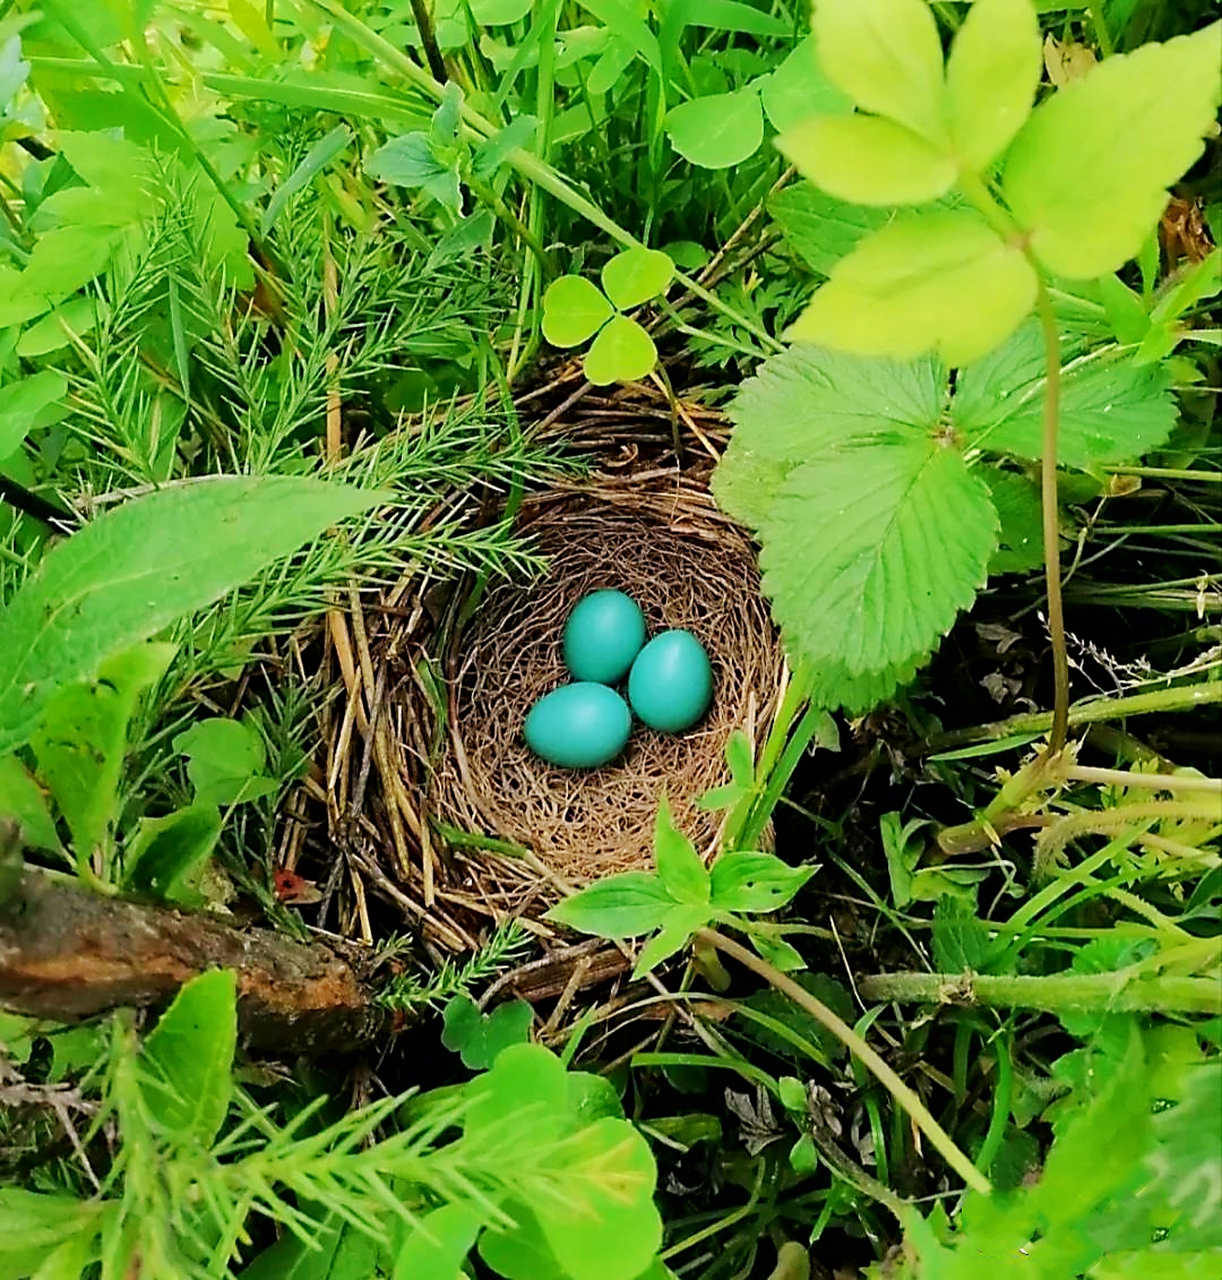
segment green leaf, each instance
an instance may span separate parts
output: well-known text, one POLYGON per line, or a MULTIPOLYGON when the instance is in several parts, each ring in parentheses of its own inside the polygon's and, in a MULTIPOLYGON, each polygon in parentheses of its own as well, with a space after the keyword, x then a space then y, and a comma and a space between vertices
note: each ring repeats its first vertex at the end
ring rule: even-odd
POLYGON ((43 789, 15 754, 0 756, 0 816, 16 820, 20 829, 23 845, 28 848, 60 851, 61 845, 43 789))
POLYGON ((240 1280, 368 1280, 374 1274, 380 1246, 378 1241, 332 1214, 320 1222, 310 1222, 307 1228, 310 1234, 308 1242, 287 1231, 272 1245, 256 1256, 250 1264, 239 1273, 240 1280))
POLYGON ((657 1166, 647 1143, 628 1121, 607 1118, 586 1127, 565 1144, 567 1197, 541 1200, 533 1206, 542 1231, 561 1266, 576 1280, 636 1280, 656 1256, 662 1237, 662 1221, 653 1200, 657 1166))
POLYGON ((772 854, 751 852, 729 852, 721 855, 712 866, 712 905, 719 910, 735 912, 772 912, 786 905, 818 869, 814 865, 791 867, 772 854))
POLYGON ((1013 332, 1035 303, 1036 275, 1017 247, 1005 243, 974 213, 947 212, 906 219, 875 232, 836 266, 828 283, 818 290, 808 308, 789 330, 791 340, 823 343, 853 352, 909 358, 932 348, 951 366, 967 365, 989 353, 1013 332))
POLYGON ((433 143, 427 133, 420 131, 410 131, 390 140, 373 153, 365 163, 365 172, 375 179, 411 188, 421 187, 449 172, 449 167, 439 162, 434 153, 433 143))
POLYGON ((638 871, 619 874, 599 881, 553 907, 545 918, 568 926, 580 932, 616 939, 632 937, 652 932, 660 927, 675 902, 656 874, 638 871))
MULTIPOLYGON (((1138 366, 1119 353, 1078 354, 1071 350, 1062 370, 1058 464, 1086 469, 1099 465, 1123 463, 1159 447, 1167 440, 1177 420, 1171 373, 1164 365, 1138 366)), ((974 448, 1037 460, 1043 455, 1042 404, 1045 382, 1043 344, 1039 326, 1033 323, 1020 329, 1009 342, 961 374, 951 409, 952 420, 974 448)))
POLYGON ((129 891, 188 906, 199 906, 203 900, 194 887, 198 874, 214 850, 222 828, 221 815, 215 807, 192 807, 179 810, 160 818, 141 818, 133 835, 128 839, 124 851, 124 888, 129 891))
POLYGON ((144 1042, 142 1060, 149 1070, 144 1094, 150 1113, 177 1145, 210 1147, 226 1117, 233 1088, 231 1074, 236 1043, 236 979, 233 970, 212 969, 187 982, 144 1042))
POLYGON ((984 468, 980 475, 988 486, 1000 524, 997 548, 989 562, 989 575, 1027 572, 1043 564, 1042 502, 1039 487, 1025 476, 992 468, 984 468))
POLYGON ((950 896, 939 898, 935 907, 932 930, 932 949, 937 970, 944 973, 956 973, 979 970, 989 948, 989 927, 978 918, 970 902, 950 896))
POLYGON ((1038 19, 1029 0, 974 0, 956 37, 946 67, 948 117, 952 143, 960 164, 972 172, 982 173, 1008 146, 1030 114, 1042 67, 1041 43, 1038 19))
MULTIPOLYGON (((29 359, 63 348, 75 339, 80 339, 92 331, 108 314, 107 304, 101 299, 90 297, 79 297, 69 301, 41 319, 23 334, 17 344, 16 351, 19 356, 29 359)), ((38 298, 37 312, 45 309, 45 299, 38 298)))
POLYGON ((689 905, 704 905, 710 901, 710 875, 689 838, 674 827, 667 799, 663 796, 657 811, 654 835, 654 850, 657 873, 662 885, 674 902, 689 905))
POLYGON ((4 114, 12 98, 25 82, 30 70, 30 64, 22 59, 21 41, 19 35, 12 35, 0 45, 0 115, 4 114))
POLYGON ((1131 289, 1114 274, 1104 273, 1096 283, 1108 320, 1119 342, 1129 344, 1139 342, 1150 329, 1151 319, 1140 295, 1131 289))
POLYGON ((1115 271, 1138 252, 1166 204, 1167 190, 1195 161, 1203 149, 1203 135, 1212 122, 1221 91, 1218 51, 1222 40, 1222 22, 1192 34, 1108 58, 1040 104, 1006 156, 1003 185, 1006 201, 1028 234, 1031 248, 1051 272, 1071 278, 1088 278, 1115 271))
POLYGON ((777 139, 777 147, 795 164, 801 173, 837 199, 868 205, 917 204, 943 196, 953 185, 957 172, 953 157, 906 127, 881 117, 853 116, 819 116, 803 121, 777 139))
POLYGON ((853 102, 826 77, 818 60, 817 47, 813 36, 808 36, 799 43, 776 70, 763 79, 760 91, 762 105, 770 122, 779 133, 789 130, 811 116, 846 114, 852 111, 853 102))
POLYGON ((568 1273, 561 1268, 535 1215, 529 1206, 519 1201, 511 1201, 502 1208, 515 1225, 511 1228, 490 1228, 479 1237, 478 1248, 479 1256, 497 1275, 509 1280, 570 1280, 568 1273))
POLYGON ((758 530, 789 472, 829 449, 915 430, 932 434, 939 420, 946 392, 946 372, 930 357, 908 364, 847 354, 831 349, 800 345, 768 360, 740 388, 728 411, 735 425, 730 444, 714 474, 713 489, 718 502, 732 517, 758 530))
POLYGON ((162 678, 177 648, 166 644, 142 644, 108 659, 99 667, 96 680, 77 682, 58 689, 46 702, 31 740, 39 774, 52 794, 72 834, 78 860, 88 857, 106 842, 112 822, 117 818, 119 805, 118 787, 127 746, 127 728, 140 694, 162 678))
POLYGON ((944 141, 944 85, 942 48, 934 17, 923 0, 819 0, 814 9, 813 29, 826 75, 862 108, 891 119, 937 143, 944 141))
POLYGON ((584 359, 584 373, 591 383, 600 386, 616 382, 636 381, 644 377, 653 370, 657 361, 656 346, 648 333, 635 319, 617 314, 608 322, 595 339, 584 359))
POLYGON ((660 251, 641 248, 633 248, 622 251, 607 262, 601 273, 602 287, 607 297, 618 310, 627 311, 665 292, 674 276, 674 264, 667 254, 660 251))
POLYGON ((47 369, 0 387, 0 463, 20 447, 29 431, 37 425, 40 414, 65 396, 68 388, 67 380, 56 370, 47 369))
POLYGON ((763 113, 758 91, 753 86, 727 93, 708 95, 685 102, 672 109, 666 117, 666 131, 676 152, 685 159, 701 168, 717 170, 740 164, 754 154, 763 141, 763 113))
POLYGON ((830 276, 837 261, 849 254, 867 234, 884 226, 895 216, 892 208, 848 203, 828 194, 808 180, 788 187, 768 198, 767 209, 782 229, 788 242, 815 272, 825 277, 830 276))
POLYGON ((544 338, 554 346, 565 348, 581 345, 615 314, 612 305, 598 288, 585 278, 573 275, 565 275, 559 277, 550 284, 544 294, 542 327, 544 338))
POLYGON ((780 937, 754 932, 749 933, 749 941, 760 956, 782 972, 793 972, 805 968, 805 962, 799 952, 790 944, 780 937))
POLYGON ((484 1216, 465 1204, 455 1203, 442 1206, 423 1215, 399 1248, 395 1259, 391 1280, 455 1280, 485 1221, 484 1216))
POLYGON ((262 776, 266 753, 262 737, 251 724, 224 717, 213 717, 196 721, 188 730, 173 739, 174 751, 188 757, 187 773, 195 792, 195 804, 202 806, 225 806, 245 802, 274 793, 278 786, 273 779, 262 776))
POLYGON ((18 297, 54 297, 74 293, 98 274, 109 260, 115 237, 91 226, 67 226, 46 232, 39 238, 23 271, 17 293, 18 297))
MULTIPOLYGON (((501 25, 514 23, 530 14, 533 0, 470 0, 471 12, 476 21, 482 25, 501 25)), ((452 1275, 445 1280, 453 1280, 452 1275)))
POLYGON ((559 1140, 572 1129, 572 1117, 568 1108, 569 1090, 564 1066, 553 1052, 538 1044, 516 1044, 503 1050, 489 1069, 463 1087, 467 1105, 462 1114, 464 1133, 473 1137, 504 1131, 511 1124, 521 1141, 541 1145, 559 1140))
POLYGON ((261 234, 266 237, 275 224, 291 196, 307 187, 318 174, 342 154, 353 140, 353 134, 346 125, 340 123, 310 148, 306 155, 294 170, 277 188, 261 221, 261 234))
POLYGON ((681 905, 671 908, 661 928, 643 947, 632 972, 632 980, 637 981, 644 977, 662 963, 688 945, 695 931, 709 923, 712 917, 710 908, 706 905, 681 905))
POLYGON ((1185 1096, 1178 1105, 1158 1113, 1153 1120, 1155 1146, 1144 1158, 1152 1185, 1150 1191, 1172 1208, 1178 1218, 1170 1234, 1180 1249, 1222 1251, 1222 1110, 1217 1103, 1222 1094, 1222 1068, 1216 1060, 1193 1064, 1187 1071, 1185 1096))
POLYGON ((951 627, 958 611, 969 606, 985 580, 987 564, 995 545, 996 518, 984 484, 970 473, 960 452, 933 439, 916 437, 830 453, 790 473, 760 527, 764 586, 786 638, 802 654, 843 664, 851 674, 875 672, 924 654, 951 627))
POLYGON ((0 1188, 0 1222, 5 1227, 0 1242, 0 1275, 16 1259, 18 1269, 12 1275, 25 1276, 34 1271, 48 1253, 66 1241, 83 1234, 93 1236, 103 1202, 82 1200, 72 1196, 36 1192, 5 1186, 0 1188))
POLYGON ((48 697, 56 688, 94 672, 106 658, 154 634, 182 616, 208 604, 339 521, 385 500, 385 495, 304 478, 271 476, 263 477, 221 477, 182 484, 137 498, 114 508, 51 549, 0 614, 5 643, 0 652, 0 752, 26 742, 48 697))
POLYGON ((484 1015, 469 996, 461 993, 449 1001, 444 1012, 442 1042, 445 1047, 460 1054, 463 1065, 472 1070, 487 1070, 502 1052, 513 1045, 527 1042, 533 1017, 532 1005, 522 1000, 509 1001, 496 1007, 491 1015, 484 1015))
POLYGON ((88 1271, 89 1264, 97 1258, 99 1250, 96 1237, 91 1230, 64 1241, 42 1263, 30 1280, 77 1280, 88 1271))
POLYGON ((538 129, 538 119, 533 116, 524 114, 518 116, 509 124, 480 144, 473 156, 472 167, 477 176, 491 177, 516 149, 528 146, 538 129))

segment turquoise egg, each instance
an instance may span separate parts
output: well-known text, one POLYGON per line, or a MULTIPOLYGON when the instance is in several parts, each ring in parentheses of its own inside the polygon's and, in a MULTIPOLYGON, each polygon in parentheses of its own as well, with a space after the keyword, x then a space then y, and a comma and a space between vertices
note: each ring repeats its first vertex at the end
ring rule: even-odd
POLYGON ((702 645, 689 631, 671 630, 659 634, 642 649, 631 669, 628 685, 629 702, 637 717, 653 729, 668 732, 681 732, 690 728, 706 713, 712 700, 713 680, 709 659, 702 645))
POLYGON ((558 688, 540 699, 529 712, 524 725, 524 738, 534 753, 550 763, 571 768, 593 768, 607 763, 619 754, 627 743, 631 728, 631 713, 623 698, 604 684, 593 682, 578 682, 558 688))
POLYGON ((614 685, 623 679, 645 642, 646 628, 644 616, 639 606, 626 594, 613 590, 600 590, 587 595, 574 608, 567 621, 563 637, 563 655, 566 666, 575 680, 614 685))

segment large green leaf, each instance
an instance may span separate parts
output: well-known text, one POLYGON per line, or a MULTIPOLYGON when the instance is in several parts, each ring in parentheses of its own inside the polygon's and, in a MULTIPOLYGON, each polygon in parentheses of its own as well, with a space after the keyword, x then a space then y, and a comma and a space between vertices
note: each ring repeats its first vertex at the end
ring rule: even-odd
POLYGON ((124 889, 167 901, 192 906, 200 905, 204 899, 192 886, 202 867, 214 849, 222 828, 221 815, 215 807, 192 807, 158 818, 141 818, 134 833, 124 846, 124 889))
POLYGON ((985 580, 988 561, 996 542, 996 518, 984 484, 970 473, 959 450, 941 440, 913 431, 905 438, 830 452, 790 473, 760 527, 765 590, 772 600, 774 613, 793 649, 812 658, 843 664, 851 675, 879 671, 925 653, 951 626, 958 611, 968 606, 985 580))
POLYGON ((1036 13, 1029 0, 975 0, 954 42, 946 67, 948 112, 952 144, 960 164, 972 171, 981 172, 1006 148, 1029 116, 1042 65, 1040 33, 1036 13))
POLYGON ((777 139, 777 146, 796 166, 802 174, 839 199, 869 205, 919 204, 940 197, 950 189, 958 172, 951 155, 904 126, 882 117, 856 116, 817 116, 803 121, 777 139))
POLYGON ((144 1042, 142 1060, 146 1067, 145 1096, 148 1109, 173 1143, 209 1147, 226 1117, 232 1093, 232 1068, 236 1042, 236 978, 232 970, 212 969, 191 980, 181 990, 144 1042))
POLYGON ((621 311, 627 311, 666 291, 674 275, 675 264, 666 253, 637 246, 618 253, 603 266, 600 276, 603 289, 611 303, 621 311))
POLYGON ((909 358, 933 348, 950 365, 964 365, 981 358, 1011 334, 1034 304, 1037 276, 1018 248, 1001 240, 979 217, 966 211, 927 214, 898 221, 869 236, 840 264, 787 334, 793 340, 820 343, 854 352, 909 358))
POLYGON ((915 428, 933 432, 943 408, 946 394, 946 373, 934 359, 926 358, 907 364, 885 359, 870 359, 816 346, 799 345, 765 362, 741 387, 729 410, 735 426, 729 445, 715 473, 713 487, 718 502, 733 518, 758 530, 788 473, 830 448, 851 441, 882 440, 915 428))
POLYGON ((1166 191, 1194 162, 1203 149, 1202 136, 1212 122, 1222 88, 1219 53, 1222 42, 1222 22, 1194 34, 1108 58, 1038 107, 1007 153, 1003 184, 1006 200, 1029 235, 1031 248, 1053 273, 1082 279, 1114 271, 1138 252, 1166 204, 1166 191))
POLYGON ((710 901, 710 875, 690 839, 675 827, 667 801, 664 797, 659 804, 655 822, 654 843, 655 860, 659 879, 676 903, 704 906, 710 901))
POLYGON ((626 872, 600 880, 556 905, 547 914, 547 918, 582 932, 610 938, 627 938, 651 932, 662 924, 668 912, 676 903, 655 874, 644 872, 626 872))
POLYGON ((0 756, 0 817, 15 819, 20 829, 24 847, 60 851, 61 845, 43 788, 15 754, 0 756))
POLYGON ((666 129, 672 145, 679 155, 701 168, 720 169, 739 164, 755 153, 763 139, 763 114, 759 93, 752 87, 727 93, 710 95, 690 100, 673 108, 666 118, 666 129))
POLYGON ((46 703, 31 741, 40 777, 46 783, 71 831, 78 859, 88 858, 107 838, 111 822, 118 817, 118 786, 126 750, 128 725, 140 694, 161 679, 174 655, 176 646, 164 644, 141 644, 108 659, 99 667, 96 679, 72 683, 57 690, 46 703))
POLYGON ((817 0, 812 23, 825 73, 863 109, 891 118, 935 142, 944 140, 944 87, 942 47, 933 15, 924 0, 817 0))
POLYGON ((29 431, 38 423, 40 415, 50 406, 61 400, 67 391, 67 380, 58 371, 47 369, 22 379, 0 386, 0 395, 4 396, 0 408, 0 462, 6 459, 21 445, 29 431))
POLYGON ((387 495, 296 477, 219 477, 167 488, 133 500, 106 513, 51 550, 0 615, 0 747, 0 751, 26 742, 48 697, 58 687, 95 672, 107 657, 157 633, 175 620, 217 599, 338 521, 386 500, 387 495))
MULTIPOLYGON (((1072 349, 1063 369, 1058 440, 1058 463, 1079 468, 1121 463, 1140 456, 1164 443, 1176 424, 1177 410, 1171 388, 1172 376, 1165 364, 1137 366, 1130 357, 1103 353, 1074 355, 1072 349)), ((960 375, 952 408, 952 420, 975 448, 1037 460, 1042 456, 1043 394, 1046 380, 1042 339, 1038 324, 1025 325, 1010 341, 960 375)))
POLYGON ((422 1216, 400 1245, 395 1258, 392 1280, 455 1280, 485 1221, 484 1216, 465 1204, 455 1203, 441 1206, 422 1216))

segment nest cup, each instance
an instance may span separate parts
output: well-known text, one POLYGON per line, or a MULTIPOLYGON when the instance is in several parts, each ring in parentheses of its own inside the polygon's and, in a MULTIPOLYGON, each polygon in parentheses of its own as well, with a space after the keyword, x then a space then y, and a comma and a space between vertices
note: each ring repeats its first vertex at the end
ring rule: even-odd
POLYGON ((773 711, 783 666, 780 646, 762 598, 753 549, 747 538, 715 509, 704 487, 672 471, 545 493, 523 504, 519 529, 549 561, 548 571, 535 581, 498 583, 487 593, 452 654, 448 742, 428 789, 429 812, 449 827, 484 833, 534 854, 530 860, 553 874, 552 883, 539 886, 544 902, 557 897, 556 878, 577 886, 610 873, 652 866, 653 832, 659 797, 665 791, 677 825, 704 851, 714 846, 724 815, 696 807, 701 794, 728 781, 723 749, 732 730, 743 729, 754 739, 766 729, 773 711), (532 754, 521 737, 525 717, 538 698, 572 680, 562 661, 562 635, 569 613, 585 595, 599 589, 619 589, 638 601, 652 636, 670 627, 690 630, 708 651, 716 685, 709 713, 691 731, 676 735, 656 732, 637 722, 622 756, 597 770, 569 770, 550 765, 532 754))

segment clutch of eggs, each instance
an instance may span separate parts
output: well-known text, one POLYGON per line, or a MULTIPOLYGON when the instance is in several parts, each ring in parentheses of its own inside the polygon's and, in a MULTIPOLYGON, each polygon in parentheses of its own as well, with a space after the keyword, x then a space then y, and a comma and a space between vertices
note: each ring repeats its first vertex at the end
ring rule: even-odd
POLYGON ((709 709, 713 690, 712 672, 704 647, 689 631, 667 630, 646 643, 645 619, 637 603, 621 591, 599 590, 584 597, 574 608, 565 625, 562 657, 575 682, 548 693, 534 705, 524 724, 524 738, 533 752, 550 763, 571 768, 593 768, 610 762, 624 749, 630 736, 633 712, 645 725, 659 731, 677 733, 693 727, 709 709), (628 702, 611 687, 626 678, 628 702))

